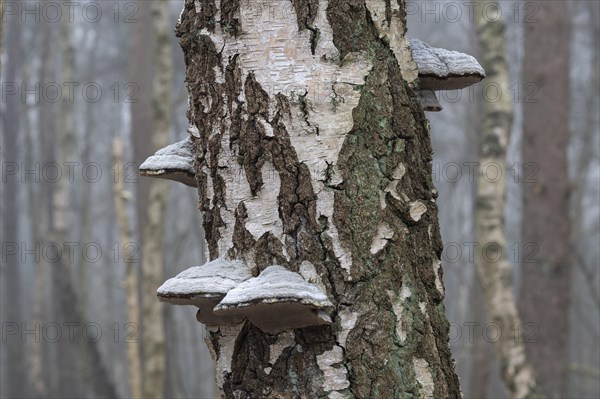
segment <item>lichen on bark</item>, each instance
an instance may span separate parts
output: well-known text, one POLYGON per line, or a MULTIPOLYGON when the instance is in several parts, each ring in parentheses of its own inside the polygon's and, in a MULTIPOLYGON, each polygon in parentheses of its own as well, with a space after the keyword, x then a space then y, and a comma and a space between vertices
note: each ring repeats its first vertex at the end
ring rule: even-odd
MULTIPOLYGON (((221 21, 224 8, 220 1, 187 0, 177 31, 185 55, 190 105, 188 116, 200 133, 194 144, 201 211, 211 260, 222 255, 246 261, 256 275, 274 263, 299 273, 324 290, 334 306, 331 325, 303 328, 286 333, 286 344, 277 357, 269 354, 280 337, 266 333, 248 322, 223 335, 222 327, 210 328, 208 340, 220 365, 218 380, 224 397, 247 398, 359 398, 460 397, 460 391, 448 345, 448 327, 440 291, 441 269, 437 268, 442 251, 431 171, 431 149, 428 124, 407 75, 412 61, 393 48, 392 37, 383 33, 361 0, 285 0, 272 3, 287 12, 270 14, 268 19, 253 12, 250 2, 241 1, 227 18, 236 20, 236 31, 229 30, 207 18, 205 9, 214 10, 214 21, 221 21), (385 240, 374 254, 370 249, 383 221, 388 226, 385 240), (410 290, 410 296, 399 298, 402 291, 410 290), (421 203, 416 211, 410 204, 421 203)), ((388 20, 394 19, 397 39, 406 40, 404 2, 391 5, 382 1, 388 20)))

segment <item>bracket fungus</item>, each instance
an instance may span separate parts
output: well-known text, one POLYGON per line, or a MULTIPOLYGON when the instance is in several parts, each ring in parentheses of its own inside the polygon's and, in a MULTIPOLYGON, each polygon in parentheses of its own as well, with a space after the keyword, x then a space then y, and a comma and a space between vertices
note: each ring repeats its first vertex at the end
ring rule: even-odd
POLYGON ((215 308, 215 314, 225 317, 238 315, 246 318, 256 326, 266 332, 273 334, 287 330, 311 326, 330 324, 331 319, 328 313, 333 307, 326 294, 314 285, 305 281, 300 274, 288 270, 281 266, 273 265, 268 267, 257 277, 252 278, 240 284, 229 292, 215 308))
POLYGON ((443 109, 437 98, 436 94, 431 90, 419 90, 417 94, 418 94, 420 101, 424 111, 434 112, 438 112, 443 109))
POLYGON ((180 305, 193 305, 199 308, 197 318, 199 322, 210 325, 227 324, 237 324, 244 318, 233 315, 217 316, 213 313, 213 308, 224 298, 228 291, 252 277, 251 271, 244 262, 237 260, 227 260, 220 258, 199 266, 192 267, 182 272, 175 277, 168 280, 157 290, 158 301, 180 305))
POLYGON ((418 39, 410 39, 410 46, 412 50, 413 58, 417 66, 420 84, 419 91, 420 89, 419 97, 425 111, 440 111, 442 108, 438 101, 433 91, 462 89, 477 83, 481 81, 485 76, 485 71, 473 56, 456 51, 433 47, 426 43, 418 39))
POLYGON ((180 182, 192 187, 197 187, 197 183, 195 177, 196 171, 194 165, 194 156, 193 143, 190 137, 158 150, 155 154, 146 159, 139 168, 141 175, 146 176, 162 178, 180 182))

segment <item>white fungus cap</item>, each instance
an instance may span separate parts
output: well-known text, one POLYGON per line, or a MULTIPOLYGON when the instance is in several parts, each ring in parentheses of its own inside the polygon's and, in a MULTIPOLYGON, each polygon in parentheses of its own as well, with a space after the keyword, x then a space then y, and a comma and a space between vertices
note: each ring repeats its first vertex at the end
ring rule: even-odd
POLYGON ((195 177, 196 171, 194 167, 194 155, 192 139, 188 137, 183 140, 165 147, 159 150, 143 162, 139 169, 142 175, 146 176, 163 178, 180 182, 193 187, 197 187, 197 183, 195 177))
POLYGON ((237 260, 227 260, 220 258, 199 266, 192 267, 182 272, 175 277, 168 280, 157 290, 158 301, 180 305, 193 305, 199 308, 197 318, 200 322, 211 325, 220 324, 236 324, 243 318, 226 318, 214 316, 213 309, 226 294, 237 285, 252 277, 251 271, 244 262, 237 260))
POLYGON ((267 333, 276 333, 286 330, 318 325, 330 324, 331 320, 327 313, 333 306, 324 293, 314 285, 305 281, 300 274, 290 271, 279 265, 274 265, 266 268, 258 277, 252 278, 240 284, 229 292, 215 308, 215 315, 242 315, 255 325, 267 333))
POLYGON ((433 47, 425 43, 418 39, 410 39, 410 46, 412 50, 413 58, 417 65, 421 89, 438 90, 446 90, 461 89, 479 82, 485 77, 485 71, 474 57, 470 55, 454 51, 433 47))

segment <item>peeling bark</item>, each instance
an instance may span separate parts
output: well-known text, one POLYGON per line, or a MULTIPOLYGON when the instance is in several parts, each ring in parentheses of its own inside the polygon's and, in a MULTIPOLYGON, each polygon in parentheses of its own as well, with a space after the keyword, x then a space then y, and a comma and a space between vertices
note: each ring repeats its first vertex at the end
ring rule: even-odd
POLYGON ((187 0, 176 31, 185 55, 190 106, 187 118, 199 130, 194 140, 199 198, 210 258, 225 257, 243 260, 256 276, 270 265, 282 265, 324 290, 334 307, 331 325, 302 328, 270 335, 247 321, 234 327, 210 326, 207 341, 217 362, 217 379, 222 397, 341 398, 461 397, 448 344, 448 323, 444 314, 440 261, 442 248, 430 164, 432 154, 428 126, 417 97, 410 85, 417 73, 406 39, 404 3, 347 1, 335 0, 274 1, 275 12, 270 19, 259 16, 248 2, 235 2, 225 11, 224 1, 187 0))

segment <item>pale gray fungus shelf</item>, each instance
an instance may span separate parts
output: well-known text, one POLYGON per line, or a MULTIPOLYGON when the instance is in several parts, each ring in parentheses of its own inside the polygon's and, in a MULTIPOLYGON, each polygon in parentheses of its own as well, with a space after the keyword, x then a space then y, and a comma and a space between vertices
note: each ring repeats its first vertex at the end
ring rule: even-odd
POLYGON ((140 167, 140 171, 141 175, 146 176, 162 178, 179 182, 192 187, 197 187, 197 183, 195 177, 196 171, 194 165, 194 156, 193 143, 190 136, 183 140, 165 147, 161 149, 144 161, 140 167))
POLYGON ((325 294, 316 286, 305 281, 300 274, 290 271, 281 266, 274 265, 268 267, 257 277, 249 279, 230 291, 215 309, 215 314, 224 316, 231 315, 242 315, 259 328, 268 333, 277 333, 282 331, 310 326, 330 324, 331 319, 328 313, 334 307, 325 294))
POLYGON ((479 63, 473 56, 456 51, 433 47, 426 43, 418 39, 410 39, 410 45, 412 50, 413 58, 417 65, 420 84, 420 89, 433 90, 446 90, 461 89, 479 82, 485 77, 485 72, 479 63))
POLYGON ((485 78, 485 71, 473 56, 456 51, 433 47, 418 39, 410 39, 410 45, 414 60, 418 68, 419 86, 418 91, 419 99, 424 110, 436 112, 443 110, 434 91, 462 89, 477 83, 485 78))
POLYGON ((208 325, 229 324, 237 324, 244 318, 235 316, 231 317, 227 316, 223 317, 216 316, 213 312, 213 308, 220 302, 231 289, 252 277, 251 271, 244 262, 237 260, 227 260, 219 258, 200 266, 192 267, 182 272, 175 277, 168 280, 157 290, 158 301, 180 305, 193 305, 199 308, 197 316, 198 321, 208 325))

